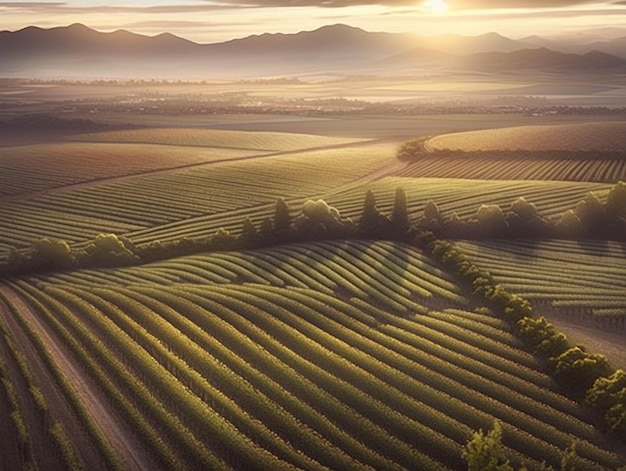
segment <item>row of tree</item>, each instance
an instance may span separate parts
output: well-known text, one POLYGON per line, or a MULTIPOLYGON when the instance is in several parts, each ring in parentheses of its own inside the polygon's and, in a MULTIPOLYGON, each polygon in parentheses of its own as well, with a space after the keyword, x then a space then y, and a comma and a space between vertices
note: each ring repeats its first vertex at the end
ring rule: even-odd
POLYGON ((307 201, 295 218, 285 199, 276 200, 274 215, 263 220, 257 228, 249 217, 243 221, 241 235, 235 236, 223 229, 201 238, 182 238, 166 242, 158 241, 136 247, 128 238, 111 234, 99 234, 83 249, 72 249, 65 241, 42 238, 26 249, 12 249, 6 262, 0 266, 0 276, 12 276, 38 272, 68 270, 80 268, 126 266, 207 251, 249 249, 303 241, 359 238, 410 241, 418 231, 430 231, 441 239, 470 238, 568 238, 589 237, 626 239, 626 183, 620 182, 611 189, 604 203, 591 192, 574 209, 566 211, 557 222, 551 222, 540 215, 535 205, 520 197, 504 212, 498 205, 482 205, 471 218, 463 220, 455 213, 445 219, 436 203, 429 201, 425 205, 422 217, 412 226, 409 215, 406 192, 401 188, 396 189, 392 211, 389 216, 378 209, 372 190, 366 192, 362 214, 358 222, 341 216, 338 210, 322 200, 307 201))
POLYGON ((505 211, 499 205, 481 205, 471 218, 462 219, 455 212, 449 217, 444 217, 436 204, 431 201, 427 202, 423 218, 417 225, 422 229, 430 230, 442 238, 453 239, 518 238, 555 238, 570 239, 593 238, 607 240, 626 240, 626 182, 618 182, 609 192, 605 202, 601 201, 595 193, 590 192, 575 207, 564 212, 555 220, 548 219, 540 214, 536 205, 519 196, 505 211))
POLYGON ((483 299, 489 306, 502 315, 510 323, 517 334, 534 353, 544 360, 553 377, 566 393, 595 409, 602 414, 607 428, 626 442, 626 374, 622 369, 615 370, 611 367, 604 355, 587 352, 582 346, 569 344, 565 335, 543 317, 534 318, 532 305, 521 296, 509 292, 501 285, 497 283, 489 272, 481 269, 472 262, 450 242, 438 239, 432 232, 423 232, 416 235, 414 243, 435 258, 449 271, 458 277, 466 286, 471 287, 473 294, 483 299))

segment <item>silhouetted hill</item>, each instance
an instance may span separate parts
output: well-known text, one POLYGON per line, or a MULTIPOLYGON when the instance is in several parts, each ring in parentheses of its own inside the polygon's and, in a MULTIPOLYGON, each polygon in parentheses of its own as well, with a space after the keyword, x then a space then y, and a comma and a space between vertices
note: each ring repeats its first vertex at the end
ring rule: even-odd
MULTIPOLYGON (((522 70, 584 70, 590 73, 609 69, 622 70, 624 60, 597 50, 583 55, 567 54, 543 47, 528 49, 529 44, 544 44, 543 38, 533 37, 516 41, 494 33, 472 37, 450 36, 438 38, 421 38, 415 35, 371 32, 341 24, 325 26, 315 30, 291 34, 269 33, 213 44, 198 44, 168 33, 152 36, 146 36, 122 30, 106 33, 96 31, 81 24, 46 29, 32 26, 13 32, 0 32, 0 76, 83 78, 114 78, 251 77, 324 73, 341 73, 349 75, 368 73, 402 73, 417 69, 430 67, 486 71, 491 72, 522 70)), ((605 43, 605 47, 619 48, 626 38, 605 43)))
POLYGON ((495 71, 500 72, 522 70, 536 70, 556 72, 561 71, 582 71, 590 73, 605 71, 609 69, 626 71, 626 60, 596 50, 585 54, 570 54, 558 52, 545 48, 536 49, 523 49, 508 53, 494 52, 476 54, 458 59, 459 64, 465 68, 484 71, 495 71))

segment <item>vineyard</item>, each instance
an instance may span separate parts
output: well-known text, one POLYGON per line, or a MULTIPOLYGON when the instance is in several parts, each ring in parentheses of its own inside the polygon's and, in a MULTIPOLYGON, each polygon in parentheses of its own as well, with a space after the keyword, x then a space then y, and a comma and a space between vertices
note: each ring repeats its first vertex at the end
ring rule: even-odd
POLYGON ((0 424, 0 468, 29 470, 222 469, 243 470, 468 469, 462 453, 475 432, 501 427, 503 450, 516 469, 557 470, 572 449, 574 470, 622 470, 626 457, 600 415, 581 404, 529 345, 497 300, 513 300, 520 309, 530 300, 537 316, 567 318, 622 332, 626 326, 625 244, 598 236, 587 227, 600 214, 620 230, 626 186, 614 184, 626 175, 624 123, 512 128, 420 138, 420 159, 408 162, 397 159, 399 142, 293 134, 181 129, 135 129, 74 135, 53 143, 0 147, 0 265, 27 269, 3 272, 0 282, 0 424), (504 239, 476 230, 485 208, 509 229, 504 239), (471 234, 463 240, 426 244, 450 220, 471 234), (525 211, 554 232, 518 232, 525 211), (562 228, 573 227, 598 239, 559 240, 562 228), (46 265, 37 247, 47 247, 50 258, 76 263, 46 265), (407 222, 397 233, 390 229, 399 206, 407 222), (346 229, 333 234, 332 223, 346 229))
POLYGON ((444 150, 454 150, 464 152, 481 151, 532 151, 536 152, 553 151, 565 151, 574 152, 579 151, 591 153, 595 152, 612 151, 623 152, 626 147, 626 124, 622 122, 604 122, 600 123, 591 123, 559 125, 524 126, 449 134, 434 137, 425 142, 425 149, 429 151, 444 150))
POLYGON ((626 178, 626 125, 622 122, 606 122, 569 125, 527 126, 454 133, 417 140, 411 150, 406 149, 414 163, 401 172, 400 176, 415 177, 460 178, 510 180, 540 180, 613 183, 626 178))
POLYGON ((60 142, 0 148, 0 196, 26 193, 56 188, 88 181, 140 174, 153 171, 191 166, 284 152, 294 152, 299 150, 350 145, 358 140, 299 134, 271 133, 253 133, 188 129, 142 129, 135 130, 76 135, 66 138, 76 142, 60 142))
POLYGON ((0 250, 29 244, 42 237, 62 238, 70 242, 81 242, 103 232, 113 232, 140 236, 144 231, 158 228, 157 237, 179 223, 201 226, 205 234, 236 220, 238 230, 245 212, 252 215, 273 203, 279 196, 300 201, 312 196, 319 196, 333 189, 375 172, 393 163, 395 144, 373 144, 338 149, 296 152, 283 155, 236 162, 225 162, 114 181, 78 188, 56 191, 9 201, 0 201, 0 250), (343 161, 342 168, 335 165, 339 155, 343 161), (214 220, 214 226, 204 223, 205 219, 214 220))
MULTIPOLYGON (((519 461, 535 467, 543 460, 557 467, 563 451, 575 440, 578 469, 616 468, 620 458, 605 449, 601 438, 578 405, 561 395, 533 357, 524 351, 503 322, 492 315, 475 313, 453 280, 416 249, 395 242, 336 242, 299 244, 250 252, 197 255, 134 268, 88 271, 28 278, 4 285, 1 293, 11 312, 18 317, 19 329, 7 329, 6 339, 26 333, 33 344, 53 342, 77 360, 81 374, 87 374, 102 401, 123 414, 134 438, 160 468, 234 469, 389 469, 396 468, 461 469, 461 448, 476 429, 488 429, 496 418, 503 424, 506 449, 519 461), (39 319, 31 323, 24 307, 39 319)), ((104 468, 111 444, 95 441, 104 468)), ((78 445, 74 451, 77 460, 86 459, 78 445)))
POLYGON ((626 179, 626 160, 623 153, 613 152, 599 152, 591 158, 582 156, 586 152, 548 151, 517 151, 473 151, 469 152, 441 151, 442 152, 426 153, 415 163, 398 173, 399 176, 418 178, 461 178, 495 180, 541 180, 608 183, 626 179))
POLYGON ((557 314, 586 319, 613 329, 625 327, 626 311, 626 266, 624 262, 625 254, 623 244, 607 241, 523 241, 517 240, 513 242, 500 241, 470 242, 458 242, 459 247, 478 264, 492 273, 498 281, 512 291, 518 293, 540 305, 548 304, 557 314))

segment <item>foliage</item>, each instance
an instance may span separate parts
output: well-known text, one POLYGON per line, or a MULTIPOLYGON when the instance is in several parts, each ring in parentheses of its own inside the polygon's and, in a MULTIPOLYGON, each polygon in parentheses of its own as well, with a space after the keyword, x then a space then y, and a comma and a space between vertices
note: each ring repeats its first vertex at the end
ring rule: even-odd
POLYGON ((596 380, 601 377, 609 374, 610 370, 607 359, 604 355, 588 353, 578 346, 574 346, 566 350, 557 356, 550 359, 550 364, 554 371, 555 379, 570 391, 577 396, 582 397, 589 388, 591 388, 596 380))
POLYGON ((604 415, 607 426, 614 432, 624 440, 626 440, 626 374, 623 369, 618 369, 613 374, 608 377, 600 377, 594 382, 593 387, 588 390, 586 394, 586 402, 592 407, 598 410, 604 415))
POLYGON ((411 139, 403 143, 401 147, 397 150, 396 156, 400 161, 418 160, 421 156, 427 154, 424 148, 424 144, 428 138, 424 137, 419 138, 411 139))
POLYGON ((471 439, 466 445, 462 455, 468 466, 468 471, 513 471, 513 467, 505 456, 504 448, 502 444, 502 431, 500 421, 495 421, 492 430, 485 434, 482 429, 474 433, 471 439))
POLYGON ((376 203, 376 199, 372 190, 367 190, 363 206, 363 210, 359 224, 359 232, 362 237, 369 238, 379 238, 384 237, 389 229, 390 223, 390 219, 378 209, 376 203))
POLYGON ((293 238, 308 240, 316 240, 342 238, 348 238, 353 235, 354 227, 351 220, 342 218, 338 210, 322 200, 313 201, 309 200, 302 207, 301 215, 295 219, 294 224, 297 235, 293 238))
POLYGON ((98 234, 92 242, 88 244, 84 251, 84 255, 80 259, 81 266, 127 266, 136 264, 140 262, 140 258, 134 253, 135 248, 131 241, 123 237, 119 237, 114 234, 98 234))
POLYGON ((289 208, 287 203, 284 198, 280 198, 276 200, 274 216, 274 231, 276 235, 282 234, 287 232, 290 228, 291 224, 291 218, 289 208))
POLYGON ((406 192, 402 187, 398 187, 395 192, 394 203, 392 211, 390 229, 392 233, 391 237, 403 237, 410 227, 409 215, 407 205, 407 197, 406 192))
POLYGON ((553 324, 548 321, 544 316, 538 318, 526 317, 521 318, 517 323, 519 334, 526 343, 532 347, 535 352, 545 358, 555 357, 561 354, 569 347, 567 341, 565 334, 558 332, 553 324))

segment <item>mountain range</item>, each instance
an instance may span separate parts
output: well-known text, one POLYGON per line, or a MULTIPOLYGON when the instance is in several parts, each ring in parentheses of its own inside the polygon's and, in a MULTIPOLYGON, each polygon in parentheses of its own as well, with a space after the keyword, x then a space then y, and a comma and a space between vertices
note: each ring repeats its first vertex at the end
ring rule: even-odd
POLYGON ((305 31, 293 34, 261 34, 214 44, 200 44, 166 33, 155 36, 146 36, 122 30, 109 33, 98 32, 81 24, 45 29, 32 26, 14 32, 0 31, 0 77, 120 78, 197 78, 297 76, 316 74, 358 75, 363 74, 401 74, 442 72, 447 70, 510 74, 520 71, 555 73, 584 72, 590 74, 626 74, 626 36, 605 42, 557 42, 535 36, 515 40, 493 33, 470 37, 448 36, 433 38, 409 34, 370 32, 342 24, 326 26, 313 31, 305 31))

